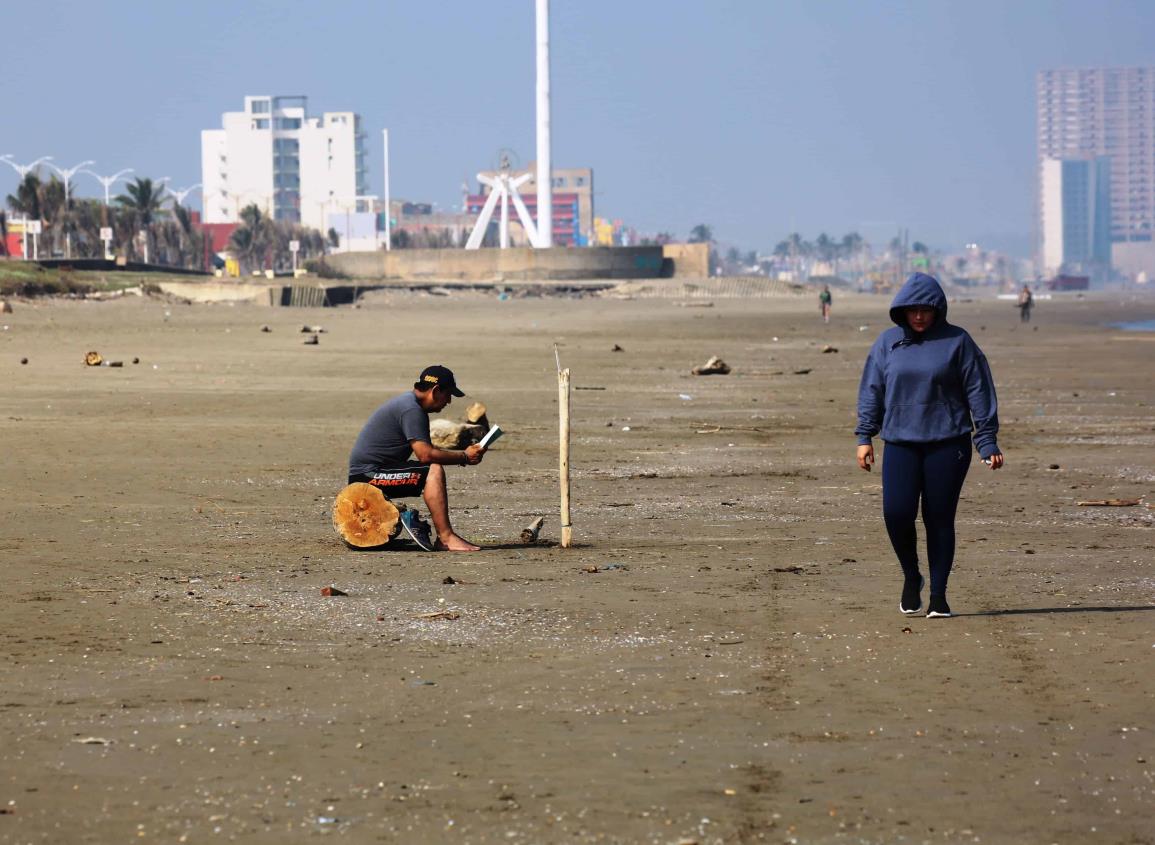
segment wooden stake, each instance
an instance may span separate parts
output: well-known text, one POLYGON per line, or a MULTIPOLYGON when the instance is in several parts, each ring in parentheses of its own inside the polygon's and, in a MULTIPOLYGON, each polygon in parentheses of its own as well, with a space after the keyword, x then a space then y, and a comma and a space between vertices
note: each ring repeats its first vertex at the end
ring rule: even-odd
POLYGON ((570 438, 570 369, 558 370, 559 398, 559 416, 560 420, 559 445, 560 454, 559 463, 561 540, 560 544, 562 548, 570 548, 572 544, 572 534, 570 506, 569 442, 570 438))

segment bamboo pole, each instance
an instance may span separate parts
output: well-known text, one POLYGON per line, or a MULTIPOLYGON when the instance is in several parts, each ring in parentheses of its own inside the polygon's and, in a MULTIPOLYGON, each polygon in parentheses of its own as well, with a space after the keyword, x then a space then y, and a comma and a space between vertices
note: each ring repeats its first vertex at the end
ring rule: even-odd
POLYGON ((558 369, 559 399, 559 469, 560 493, 561 548, 570 548, 572 543, 572 531, 570 509, 570 483, 569 460, 570 422, 570 369, 558 369))

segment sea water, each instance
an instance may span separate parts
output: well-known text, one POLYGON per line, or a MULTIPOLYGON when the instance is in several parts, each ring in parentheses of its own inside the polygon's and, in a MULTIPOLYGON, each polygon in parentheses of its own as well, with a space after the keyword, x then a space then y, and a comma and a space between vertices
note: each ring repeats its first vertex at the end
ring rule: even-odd
POLYGON ((1155 319, 1148 319, 1148 320, 1121 322, 1112 324, 1113 327, 1125 330, 1134 331, 1138 331, 1155 332, 1155 319))

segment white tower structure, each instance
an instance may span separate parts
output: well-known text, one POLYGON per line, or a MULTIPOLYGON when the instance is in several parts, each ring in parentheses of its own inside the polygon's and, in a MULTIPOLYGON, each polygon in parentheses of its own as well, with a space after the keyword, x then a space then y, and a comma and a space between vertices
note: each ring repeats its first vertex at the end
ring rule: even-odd
POLYGON ((552 247, 552 176, 550 118, 549 6, 549 0, 536 0, 536 39, 537 87, 536 91, 537 145, 537 212, 538 218, 536 246, 540 248, 552 247))
POLYGON ((537 248, 548 248, 552 246, 552 182, 550 118, 549 9, 549 0, 536 0, 536 76, 537 224, 533 223, 517 189, 532 176, 528 173, 512 178, 508 161, 503 159, 497 176, 478 174, 479 182, 492 188, 466 244, 466 249, 476 249, 480 247, 497 204, 501 206, 499 243, 501 248, 509 247, 508 206, 512 202, 532 245, 537 248))

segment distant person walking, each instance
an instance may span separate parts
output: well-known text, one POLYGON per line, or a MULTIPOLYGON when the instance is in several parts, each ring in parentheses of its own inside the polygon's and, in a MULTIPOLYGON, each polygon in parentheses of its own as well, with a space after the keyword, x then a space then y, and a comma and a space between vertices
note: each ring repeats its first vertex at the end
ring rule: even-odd
POLYGON ((890 316, 895 325, 878 336, 867 357, 858 394, 857 459, 860 468, 870 472, 874 459, 872 438, 879 433, 885 442, 882 467, 883 515, 890 541, 905 575, 899 610, 908 616, 922 611, 921 589, 924 583, 919 564, 915 523, 921 501, 930 576, 929 618, 951 616, 945 593, 955 551, 955 514, 971 459, 970 434, 982 459, 993 470, 1002 467, 1005 460, 997 444, 998 423, 995 387, 985 356, 966 330, 947 322, 947 301, 940 284, 931 276, 915 272, 892 301, 890 316))
POLYGON ((823 290, 819 293, 820 311, 825 323, 829 323, 832 301, 832 295, 828 285, 824 285, 823 290))
POLYGON ((1033 295, 1027 284, 1023 284, 1018 299, 1018 306, 1020 310, 1020 321, 1023 323, 1029 323, 1031 318, 1031 311, 1033 307, 1033 295))

